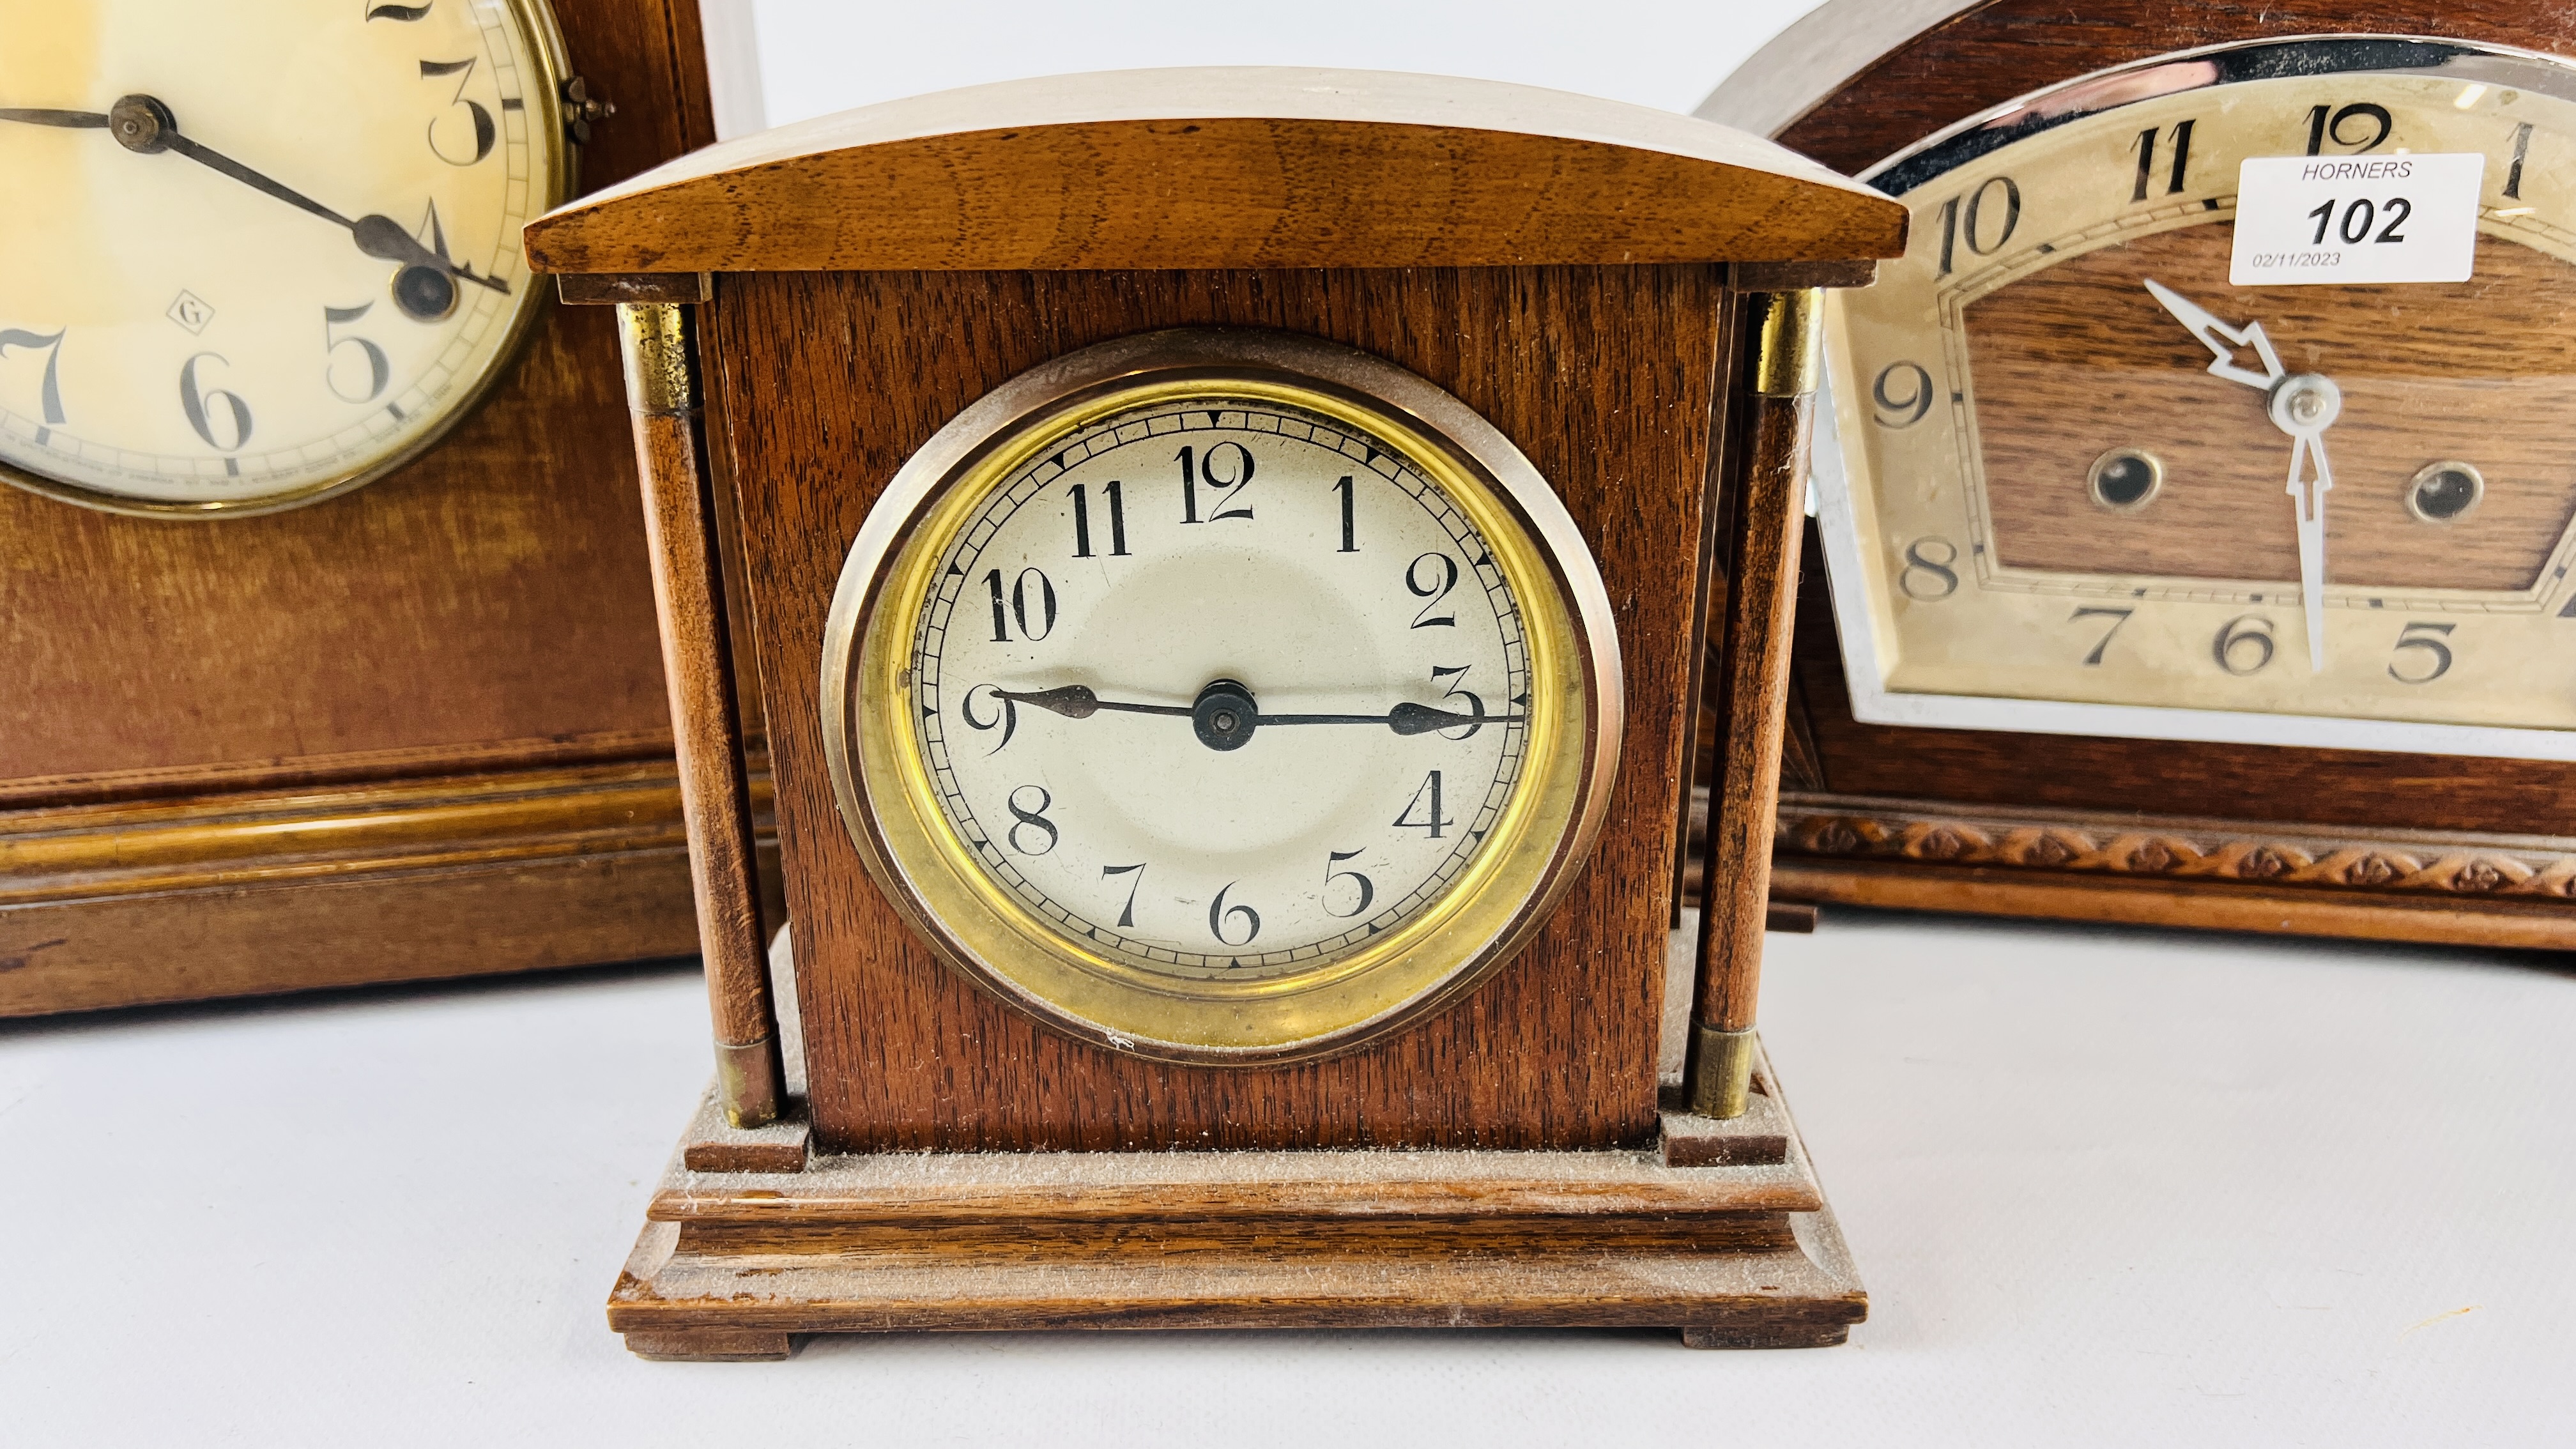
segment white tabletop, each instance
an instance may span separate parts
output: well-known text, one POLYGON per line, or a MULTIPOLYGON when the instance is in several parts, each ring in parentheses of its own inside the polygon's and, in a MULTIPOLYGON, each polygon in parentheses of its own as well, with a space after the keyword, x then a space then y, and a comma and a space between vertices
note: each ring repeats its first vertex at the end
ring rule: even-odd
POLYGON ((2576 1279, 2576 982, 2540 958, 2010 925, 1831 911, 1815 937, 1771 937, 1765 1035, 1874 1300, 1846 1348, 1764 1353, 1689 1352, 1663 1334, 1512 1332, 1088 1334, 815 1339, 786 1364, 649 1364, 627 1356, 601 1308, 657 1172, 709 1068, 698 978, 671 969, 0 1026, 0 1444, 338 1444, 1445 1444, 2527 1444, 2571 1442, 2576 1279))

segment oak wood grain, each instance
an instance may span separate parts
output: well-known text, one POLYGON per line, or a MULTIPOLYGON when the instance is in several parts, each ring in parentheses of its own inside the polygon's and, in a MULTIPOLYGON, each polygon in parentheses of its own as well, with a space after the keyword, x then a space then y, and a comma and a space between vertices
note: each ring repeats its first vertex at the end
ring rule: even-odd
POLYGON ((1053 1328, 1559 1326, 1683 1328, 1699 1346, 1796 1346, 1838 1342, 1868 1302, 1766 1062, 1757 1070, 1763 1116, 1740 1124, 1696 1124, 1679 1157, 1727 1159, 1680 1166, 1670 1140, 1635 1151, 1230 1152, 877 1154, 815 1159, 804 1173, 665 1171, 648 1221, 609 1298, 609 1323, 647 1356, 718 1357, 784 1352, 786 1333, 1053 1328), (1753 1152, 1741 1162, 1711 1132, 1753 1152))
MULTIPOLYGON (((697 950, 677 781, 669 760, 399 780, 368 778, 333 787, 217 793, 0 811, 0 1017, 380 981, 425 979, 689 955, 697 950)), ((774 862, 765 765, 751 775, 759 854, 774 862)), ((774 920, 781 910, 772 894, 761 907, 774 920)))
POLYGON ((2284 489, 2290 449, 2257 390, 2207 374, 2210 355, 2142 286, 2151 276, 2221 308, 2232 323, 2259 319, 2289 372, 2328 374, 2342 390, 2343 411, 2328 433, 2335 482, 2326 511, 2330 585, 2341 588, 2524 590, 2534 587, 2576 513, 2576 480, 2562 436, 2539 420, 2576 416, 2576 266, 2497 236, 2480 238, 2474 280, 2399 289, 2322 286, 2225 288, 2223 305, 2194 284, 2227 276, 2233 227, 2204 223, 2097 250, 2020 280, 1969 305, 1966 329, 1989 511, 1999 561, 2019 568, 2231 580, 2294 581, 2300 576, 2292 504, 2284 489), (2095 458, 2115 446, 2145 449, 2165 464, 2165 482, 2151 500, 2127 512, 2094 502, 2085 481, 2095 458), (2443 460, 2467 460, 2484 475, 2484 496, 2471 512, 2446 524, 2421 521, 2404 502, 2416 471, 2443 460))
MULTIPOLYGON (((688 831, 693 892, 727 1115, 737 1127, 761 1127, 777 1118, 785 1091, 756 876, 753 810, 725 599, 714 496, 706 463, 702 415, 693 404, 675 412, 656 411, 630 379, 635 406, 633 422, 659 632, 675 736, 678 783, 688 831)), ((675 336, 670 366, 685 367, 689 361, 675 336)))
POLYGON ((557 272, 1459 266, 1828 260, 1895 255, 1903 247, 1903 208, 1741 132, 1647 108, 1500 83, 1371 72, 1245 67, 1061 76, 975 87, 868 107, 722 144, 536 221, 526 232, 533 264, 557 272))
POLYGON ((818 1148, 919 1150, 1315 1145, 1576 1146, 1639 1140, 1654 1130, 1656 1046, 1680 763, 1681 716, 1713 390, 1723 375, 1723 275, 1709 267, 1308 272, 751 274, 722 277, 701 334, 713 398, 727 413, 779 797, 818 1148), (1295 1067, 1221 1070, 1144 1062, 1060 1037, 967 985, 914 940, 867 878, 834 807, 822 758, 815 660, 841 557, 888 477, 939 425, 1008 376, 1080 346, 1148 328, 1218 323, 1289 328, 1376 352, 1448 389, 1502 430, 1556 486, 1603 568, 1627 663, 1626 747, 1600 847, 1537 940, 1476 993, 1433 1020, 1348 1055, 1295 1067))
POLYGON ((1718 755, 1711 787, 1692 1017, 1695 1026, 1735 1032, 1753 1025, 1767 916, 1773 823, 1785 722, 1792 621, 1804 516, 1803 501, 1813 397, 1745 398, 1728 464, 1734 472, 1728 540, 1732 559, 1722 610, 1715 615, 1710 644, 1719 666, 1709 672, 1718 755))

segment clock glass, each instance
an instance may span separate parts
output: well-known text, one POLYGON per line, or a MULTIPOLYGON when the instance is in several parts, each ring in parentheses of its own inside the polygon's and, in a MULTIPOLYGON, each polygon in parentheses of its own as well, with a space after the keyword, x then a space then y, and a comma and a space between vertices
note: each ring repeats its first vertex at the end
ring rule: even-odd
POLYGON ((561 44, 543 0, 270 0, 244 7, 157 0, 66 0, 15 8, 0 55, 0 173, 10 178, 13 222, 0 230, 0 478, 69 500, 124 512, 188 515, 268 511, 318 499, 377 477, 433 442, 498 374, 538 303, 519 245, 520 226, 564 197, 569 167, 560 108, 561 44))
POLYGON ((2565 664, 2576 629, 2576 207, 2576 68, 2550 57, 2447 41, 2323 36, 2185 52, 2067 83, 1964 122, 1879 165, 1864 178, 1912 206, 1910 251, 1870 290, 1834 295, 1828 323, 1841 479, 1824 469, 1819 506, 1856 715, 1875 722, 2545 758, 2576 758, 2576 669, 2565 664), (2348 192, 2292 250, 2328 265, 2455 224, 2475 245, 2469 279, 2235 285, 2242 163, 2273 156, 2390 163, 2460 157, 2479 187, 2440 203, 2406 164, 2342 167, 2348 192))
POLYGON ((1553 495, 1503 439, 1445 393, 1362 355, 1271 334, 1163 334, 1082 354, 1016 382, 934 442, 873 515, 842 586, 845 607, 874 595, 831 691, 841 751, 865 756, 843 805, 929 928, 979 980, 1090 1036, 1162 1055, 1263 1058, 1322 1050, 1397 1021, 1497 964, 1582 852, 1615 744, 1617 663, 1597 574, 1553 495))

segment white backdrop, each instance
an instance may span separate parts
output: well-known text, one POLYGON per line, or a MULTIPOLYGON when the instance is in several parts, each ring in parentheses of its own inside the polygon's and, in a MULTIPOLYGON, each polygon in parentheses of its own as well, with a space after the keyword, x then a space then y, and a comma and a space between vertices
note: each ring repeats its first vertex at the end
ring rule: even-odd
POLYGON ((1743 59, 1815 5, 1814 0, 1301 0, 1273 6, 1166 0, 1097 0, 1077 5, 998 0, 855 4, 845 0, 704 0, 716 69, 720 127, 728 136, 883 100, 978 83, 1066 72, 1185 65, 1283 64, 1432 72, 1547 86, 1686 112, 1743 59))

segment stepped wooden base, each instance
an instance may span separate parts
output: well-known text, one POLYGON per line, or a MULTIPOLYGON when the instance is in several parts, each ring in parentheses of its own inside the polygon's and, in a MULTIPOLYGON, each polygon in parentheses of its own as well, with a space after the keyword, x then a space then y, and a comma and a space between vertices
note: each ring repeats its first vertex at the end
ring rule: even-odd
POLYGON ((648 1210, 648 1223, 609 1301, 609 1321, 638 1355, 658 1359, 778 1358, 790 1353, 794 1334, 1073 1328, 1572 1327, 1677 1329, 1690 1347, 1796 1347, 1838 1344, 1866 1313, 1866 1297, 1765 1063, 1758 1065, 1755 1110, 1729 1123, 1667 1112, 1661 1141, 1646 1150, 1550 1152, 1437 1151, 961 1154, 812 1157, 802 1171, 691 1171, 737 1150, 770 1162, 803 1134, 793 1123, 736 1143, 704 1105, 648 1210))

